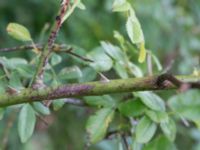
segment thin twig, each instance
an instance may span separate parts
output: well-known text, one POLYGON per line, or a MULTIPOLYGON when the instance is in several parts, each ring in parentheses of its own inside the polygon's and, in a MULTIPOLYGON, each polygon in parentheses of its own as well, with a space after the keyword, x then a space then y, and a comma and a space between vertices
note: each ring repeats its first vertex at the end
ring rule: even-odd
MULTIPOLYGON (((7 48, 2 48, 1 47, 0 52, 8 52, 19 51, 33 49, 34 48, 33 45, 21 45, 23 46, 18 46, 7 48)), ((36 44, 37 49, 41 50, 42 47, 40 46, 42 45, 36 44)))
POLYGON ((64 52, 65 52, 80 59, 87 62, 94 62, 94 61, 88 58, 82 56, 76 53, 74 53, 72 48, 69 49, 61 51, 64 52))
POLYGON ((42 122, 45 126, 49 126, 49 123, 41 116, 37 116, 42 122))
POLYGON ((98 74, 100 75, 100 81, 105 82, 109 82, 110 81, 104 74, 99 72, 98 74))
POLYGON ((107 132, 106 137, 105 135, 105 139, 110 139, 114 136, 120 133, 120 131, 118 130, 115 130, 107 132))
MULTIPOLYGON (((63 52, 75 57, 76 57, 84 61, 89 62, 94 62, 94 61, 86 57, 80 55, 72 51, 75 49, 71 48, 68 48, 70 47, 64 44, 54 44, 52 48, 52 52, 53 51, 57 53, 59 53, 63 52)), ((32 45, 21 45, 23 46, 19 46, 7 48, 0 48, 0 52, 8 52, 19 51, 30 50, 34 48, 34 46, 32 45)), ((44 47, 44 46, 40 44, 36 44, 37 49, 40 51, 45 48, 44 47)))
MULTIPOLYGON (((6 48, 0 48, 0 52, 6 52, 21 51, 34 49, 34 46, 32 45, 20 45, 22 46, 18 46, 6 48)), ((64 44, 54 44, 52 48, 52 51, 58 52, 63 50, 67 48, 68 46, 64 44)), ((43 49, 44 49, 44 45, 40 44, 35 44, 36 48, 40 51, 43 49)))
POLYGON ((40 57, 40 59, 39 63, 37 67, 37 70, 34 76, 29 85, 30 86, 32 86, 35 82, 37 80, 43 80, 43 74, 46 66, 48 62, 48 60, 52 51, 53 46, 57 35, 61 27, 63 22, 62 22, 65 15, 70 1, 68 0, 64 0, 62 3, 59 13, 59 14, 56 18, 55 22, 53 26, 53 28, 48 39, 48 41, 44 48, 40 57))
POLYGON ((128 142, 126 138, 126 136, 127 135, 123 134, 121 136, 123 142, 126 149, 126 150, 130 150, 128 142))
POLYGON ((64 0, 61 5, 61 8, 59 14, 56 18, 56 22, 55 26, 50 35, 48 39, 48 48, 50 52, 55 41, 57 35, 61 27, 63 22, 62 22, 67 10, 69 4, 69 0, 64 0))
POLYGON ((153 75, 153 69, 152 62, 152 58, 150 54, 148 52, 147 55, 147 63, 148 71, 148 75, 151 76, 153 75))

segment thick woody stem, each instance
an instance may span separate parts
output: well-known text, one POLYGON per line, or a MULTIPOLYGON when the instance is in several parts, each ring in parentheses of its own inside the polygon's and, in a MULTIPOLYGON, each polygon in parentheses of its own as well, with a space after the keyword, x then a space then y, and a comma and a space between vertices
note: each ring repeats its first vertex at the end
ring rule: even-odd
MULTIPOLYGON (((179 85, 177 88, 176 83, 174 83, 171 79, 171 84, 165 85, 165 87, 161 86, 160 83, 164 81, 169 79, 168 77, 164 79, 161 82, 160 77, 164 78, 162 77, 165 75, 162 75, 158 76, 154 76, 139 78, 122 79, 116 80, 111 80, 107 82, 98 81, 94 82, 80 83, 63 85, 55 87, 50 87, 39 90, 30 88, 26 89, 14 94, 7 94, 7 93, 0 95, 0 107, 7 106, 24 103, 47 100, 55 100, 61 98, 79 97, 84 96, 100 95, 118 93, 128 92, 143 91, 162 90, 175 89, 179 89, 179 85)), ((200 85, 199 80, 200 80, 200 76, 175 76, 177 77, 173 77, 180 82, 191 84, 191 88, 196 88, 200 89, 200 85)))

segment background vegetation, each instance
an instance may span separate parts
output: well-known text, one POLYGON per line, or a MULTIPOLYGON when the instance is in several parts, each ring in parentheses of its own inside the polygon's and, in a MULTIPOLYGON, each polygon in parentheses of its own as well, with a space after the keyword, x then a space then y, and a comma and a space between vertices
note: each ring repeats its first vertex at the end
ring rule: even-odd
MULTIPOLYGON (((166 69, 175 74, 186 74, 199 73, 200 65, 200 1, 196 0, 133 0, 128 0, 132 5, 141 24, 144 33, 146 48, 156 55, 163 67, 163 71, 153 63, 153 73, 158 74, 162 72, 166 69)), ((55 43, 63 43, 75 47, 75 51, 79 54, 93 58, 104 54, 98 54, 98 49, 102 49, 100 41, 106 41, 116 45, 120 45, 113 35, 114 30, 120 32, 128 42, 127 47, 130 51, 128 55, 135 66, 135 73, 127 73, 129 77, 140 76, 140 69, 146 77, 148 73, 146 63, 137 63, 138 55, 135 46, 131 45, 127 35, 125 26, 127 14, 112 12, 112 0, 83 0, 87 10, 81 10, 77 9, 63 25, 55 43)), ((27 150, 38 149, 49 150, 58 149, 81 150, 87 142, 87 138, 85 127, 88 117, 96 111, 98 107, 81 107, 66 104, 63 108, 51 113, 52 114, 41 118, 48 122, 48 126, 39 118, 33 135, 29 141, 24 144, 21 143, 17 131, 17 120, 15 114, 18 114, 11 108, 6 109, 3 119, 0 122, 0 136, 2 143, 8 138, 7 149, 11 150, 22 149, 27 150)), ((11 47, 25 44, 9 37, 6 30, 8 23, 15 22, 22 24, 28 28, 35 43, 42 43, 48 39, 48 30, 45 29, 54 21, 60 4, 60 0, 17 0, 1 0, 0 3, 0 47, 11 47)), ((170 114, 175 112, 171 110, 177 105, 173 103, 177 97, 171 97, 177 95, 176 91, 165 91, 158 93, 166 103, 166 108, 170 107, 167 112, 173 118, 176 123, 177 128, 175 144, 166 140, 160 129, 157 130, 156 135, 152 140, 153 142, 146 144, 143 149, 147 150, 154 149, 163 149, 170 150, 174 149, 187 150, 200 150, 200 135, 199 126, 200 114, 199 91, 188 91, 187 95, 182 95, 182 99, 180 107, 187 109, 187 113, 183 110, 177 112, 181 116, 170 114)), ((62 54, 62 62, 58 65, 54 66, 55 71, 62 83, 69 83, 99 80, 99 76, 98 71, 94 71, 96 68, 87 63, 66 54, 62 54), (65 72, 64 77, 59 73, 61 69, 69 66, 72 71, 65 72)), ((106 139, 94 145, 89 149, 100 150, 114 150, 124 146, 120 136, 114 138, 106 139)), ((33 57, 33 53, 29 51, 17 51, 11 53, 0 52, 0 57, 12 58, 20 57, 30 61, 33 57)), ((124 78, 123 69, 118 71, 114 65, 109 69, 103 68, 100 72, 104 72, 104 75, 110 79, 124 78)), ((126 118, 121 114, 116 114, 110 129, 114 129, 128 125, 126 118)), ((114 100, 119 101, 124 95, 119 94, 117 95, 112 95, 111 101, 114 100)), ((55 81, 54 77, 45 82, 52 85, 51 80, 55 81)), ((107 97, 97 97, 109 101, 107 97)), ((107 61, 104 66, 110 65, 107 61)), ((55 59, 50 61, 58 60, 55 55, 55 59)), ((86 102, 89 99, 85 98, 86 102)))

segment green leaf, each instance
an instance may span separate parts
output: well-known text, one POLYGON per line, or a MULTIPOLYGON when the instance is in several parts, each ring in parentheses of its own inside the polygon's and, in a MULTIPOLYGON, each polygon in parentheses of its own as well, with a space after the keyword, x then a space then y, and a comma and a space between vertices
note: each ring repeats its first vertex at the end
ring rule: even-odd
POLYGON ((138 60, 140 63, 144 62, 146 58, 146 54, 145 43, 143 32, 139 21, 135 14, 134 10, 132 9, 130 9, 130 14, 127 21, 126 26, 127 32, 130 39, 133 44, 138 44, 140 51, 138 60))
POLYGON ((115 39, 117 39, 119 41, 120 45, 123 45, 125 43, 125 39, 124 38, 118 31, 114 31, 114 35, 115 39))
POLYGON ((45 115, 49 115, 50 113, 50 109, 48 107, 44 106, 45 105, 40 102, 34 102, 32 106, 36 112, 38 112, 40 114, 45 115))
POLYGON ((15 69, 23 65, 27 65, 28 64, 27 60, 20 58, 14 58, 8 59, 5 57, 0 57, 0 63, 4 65, 3 66, 9 69, 15 69))
POLYGON ((198 129, 200 129, 200 120, 197 120, 193 121, 197 128, 198 129))
POLYGON ((111 96, 107 95, 102 95, 104 96, 88 96, 84 97, 85 102, 90 105, 95 106, 112 107, 116 105, 116 100, 114 100, 111 96))
POLYGON ((95 115, 90 116, 88 120, 86 125, 86 129, 89 135, 90 142, 92 143, 96 143, 100 141, 105 137, 107 129, 109 125, 113 118, 114 114, 114 110, 111 108, 105 108, 98 110, 95 114, 95 115))
POLYGON ((79 67, 77 66, 73 66, 71 67, 66 67, 62 69, 58 75, 58 78, 61 79, 65 80, 66 79, 78 79, 82 77, 82 73, 79 67))
POLYGON ((136 140, 132 138, 133 142, 132 140, 131 148, 133 148, 130 150, 142 150, 143 144, 136 142, 136 140))
POLYGON ((82 70, 82 77, 80 78, 79 79, 80 82, 86 82, 91 81, 95 79, 97 75, 96 71, 92 68, 91 67, 87 67, 83 69, 82 70))
POLYGON ((137 100, 130 100, 120 104, 118 108, 119 108, 120 113, 121 113, 126 116, 131 117, 135 117, 141 115, 145 112, 146 108, 145 106, 140 100, 136 99, 137 100))
POLYGON ((7 27, 7 31, 10 36, 18 40, 23 41, 32 41, 31 35, 30 34, 28 30, 28 29, 21 25, 16 23, 9 23, 7 27))
POLYGON ((105 71, 109 71, 112 67, 113 66, 113 62, 111 58, 107 55, 104 53, 103 49, 99 48, 92 50, 88 55, 89 58, 95 61, 89 64, 89 65, 95 69, 97 71, 101 72, 105 71))
POLYGON ((176 125, 174 121, 174 119, 173 121, 170 117, 167 121, 163 122, 161 122, 160 126, 162 130, 165 135, 170 141, 174 141, 176 136, 176 125))
POLYGON ((128 78, 128 75, 127 70, 124 63, 121 61, 117 61, 114 66, 114 68, 116 72, 120 77, 124 79, 128 78))
POLYGON ((49 72, 44 72, 44 83, 52 82, 53 79, 54 81, 56 77, 49 72))
POLYGON ((151 109, 157 111, 165 111, 165 104, 163 100, 157 95, 152 92, 151 92, 145 91, 147 92, 137 92, 138 95, 144 104, 151 109))
POLYGON ((164 136, 158 136, 156 139, 149 143, 144 146, 143 150, 177 150, 176 145, 175 147, 175 143, 173 143, 164 136))
POLYGON ((146 112, 145 112, 148 117, 153 121, 157 123, 165 122, 168 121, 169 118, 167 113, 165 112, 158 111, 146 110, 146 112))
POLYGON ((51 57, 51 65, 54 66, 58 64, 62 61, 62 57, 59 55, 55 53, 53 53, 51 57))
POLYGON ((143 77, 143 74, 141 69, 139 69, 141 68, 136 65, 130 62, 129 63, 129 70, 131 74, 137 77, 143 77))
POLYGON ((35 72, 35 68, 31 65, 29 64, 25 64, 27 65, 21 65, 15 69, 17 70, 17 71, 20 75, 21 76, 25 78, 32 78, 33 77, 35 72))
POLYGON ((21 82, 19 74, 15 71, 13 71, 10 75, 9 86, 17 90, 19 90, 23 89, 23 86, 21 82))
POLYGON ((160 71, 162 70, 162 66, 158 58, 151 52, 151 56, 153 59, 153 60, 155 63, 159 72, 160 71))
POLYGON ((7 79, 3 78, 1 79, 0 80, 0 94, 4 94, 4 92, 5 92, 8 85, 8 83, 7 79))
POLYGON ((177 113, 178 116, 181 116, 189 120, 193 121, 200 120, 200 100, 199 102, 200 92, 197 90, 190 90, 192 91, 187 91, 187 92, 176 95, 170 98, 168 102, 169 107, 175 112, 173 113, 177 113))
POLYGON ((144 37, 142 29, 138 19, 137 18, 133 9, 131 9, 130 13, 130 17, 129 15, 126 25, 127 32, 130 39, 133 44, 145 43, 144 42, 144 37))
POLYGON ((1 108, 0 109, 0 120, 2 120, 4 116, 5 109, 1 108))
POLYGON ((148 118, 149 117, 144 116, 139 122, 137 126, 136 127, 136 141, 139 143, 146 143, 150 141, 155 133, 157 128, 157 125, 148 118))
POLYGON ((86 9, 86 6, 81 2, 79 2, 77 6, 79 9, 84 10, 86 9))
POLYGON ((115 0, 112 7, 114 8, 112 8, 114 12, 119 12, 128 11, 130 8, 131 7, 129 3, 125 0, 115 0))
POLYGON ((62 23, 68 19, 69 17, 69 15, 70 17, 72 13, 73 13, 75 9, 75 8, 79 7, 77 8, 83 7, 85 7, 80 5, 82 5, 80 0, 75 0, 77 1, 73 1, 73 3, 68 11, 67 10, 63 18, 62 23))
POLYGON ((143 42, 139 44, 140 49, 138 61, 141 63, 145 62, 146 58, 146 54, 145 43, 143 42))
POLYGON ((57 111, 63 107, 65 103, 64 99, 60 99, 58 100, 54 100, 53 103, 53 110, 56 111, 57 111))
POLYGON ((109 56, 115 60, 120 61, 125 61, 125 57, 123 53, 120 48, 111 44, 112 43, 102 41, 101 44, 101 45, 105 51, 109 56))
POLYGON ((18 131, 20 138, 21 142, 23 143, 27 142, 28 139, 32 136, 34 129, 36 121, 36 118, 35 113, 33 109, 30 104, 24 104, 22 108, 19 115, 18 126, 18 131))

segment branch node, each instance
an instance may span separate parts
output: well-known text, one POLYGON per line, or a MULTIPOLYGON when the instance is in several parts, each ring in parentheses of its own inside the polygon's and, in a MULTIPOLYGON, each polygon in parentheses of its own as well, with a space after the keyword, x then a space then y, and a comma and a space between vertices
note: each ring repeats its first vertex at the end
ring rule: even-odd
POLYGON ((170 74, 163 74, 157 77, 156 85, 160 88, 165 88, 169 86, 169 84, 173 84, 174 85, 178 88, 179 88, 179 91, 182 92, 186 91, 191 88, 196 88, 200 89, 200 82, 185 82, 181 81, 172 75, 170 74))
POLYGON ((179 80, 175 77, 173 75, 169 74, 165 73, 167 74, 163 74, 159 76, 158 77, 156 83, 156 84, 159 88, 163 88, 168 87, 170 83, 171 83, 177 87, 179 88, 183 85, 181 84, 185 84, 183 82, 179 80))

